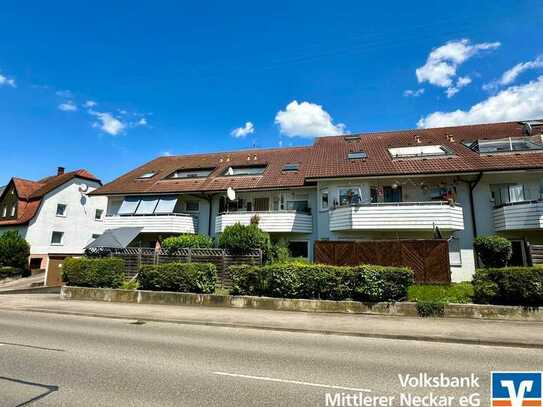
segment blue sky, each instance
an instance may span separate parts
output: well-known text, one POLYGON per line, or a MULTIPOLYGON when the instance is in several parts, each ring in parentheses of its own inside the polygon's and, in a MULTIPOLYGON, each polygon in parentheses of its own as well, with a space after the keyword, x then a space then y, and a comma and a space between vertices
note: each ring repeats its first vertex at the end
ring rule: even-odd
POLYGON ((270 147, 308 144, 319 135, 506 120, 516 120, 543 117, 543 50, 540 42, 543 19, 543 4, 539 1, 454 1, 454 5, 441 1, 396 2, 328 1, 288 1, 266 2, 95 1, 11 2, 1 5, 0 22, 0 133, 1 137, 0 186, 12 176, 34 179, 53 173, 60 164, 70 169, 87 168, 106 182, 159 155, 229 150, 251 147, 270 147))

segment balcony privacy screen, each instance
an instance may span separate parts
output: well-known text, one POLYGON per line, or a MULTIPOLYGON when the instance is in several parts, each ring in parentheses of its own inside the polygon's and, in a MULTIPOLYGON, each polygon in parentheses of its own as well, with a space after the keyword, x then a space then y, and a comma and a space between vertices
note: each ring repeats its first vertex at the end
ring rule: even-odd
POLYGON ((161 197, 155 210, 155 214, 170 214, 174 212, 174 209, 177 203, 177 197, 163 197, 162 199, 161 197))
POLYGON ((130 215, 134 214, 137 208, 140 201, 140 197, 126 197, 123 201, 120 208, 118 212, 119 215, 130 215))
POLYGON ((140 203, 135 213, 138 215, 148 215, 153 214, 156 207, 158 203, 159 198, 155 197, 145 197, 141 198, 140 203))

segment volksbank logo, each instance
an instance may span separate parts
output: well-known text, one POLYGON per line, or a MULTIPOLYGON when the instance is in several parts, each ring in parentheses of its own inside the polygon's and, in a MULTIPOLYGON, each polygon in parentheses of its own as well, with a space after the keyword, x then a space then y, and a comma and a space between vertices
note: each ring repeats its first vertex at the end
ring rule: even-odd
POLYGON ((542 407, 542 372, 492 372, 491 379, 491 389, 492 407, 542 407))

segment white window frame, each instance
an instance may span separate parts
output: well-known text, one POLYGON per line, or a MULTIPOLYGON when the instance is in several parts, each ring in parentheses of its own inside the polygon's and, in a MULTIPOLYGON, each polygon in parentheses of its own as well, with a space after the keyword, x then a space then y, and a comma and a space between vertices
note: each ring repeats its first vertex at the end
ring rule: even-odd
POLYGON ((320 191, 319 198, 319 207, 320 211, 328 211, 330 207, 330 195, 328 187, 324 188, 323 187, 320 191), (323 206, 323 195, 325 195, 327 196, 327 200, 326 207, 323 206))
POLYGON ((95 215, 94 217, 95 221, 101 221, 103 220, 104 210, 99 208, 98 208, 96 209, 95 210, 95 215), (100 212, 100 216, 97 216, 98 212, 99 210, 100 212))
POLYGON ((68 205, 66 204, 61 203, 57 203, 56 210, 56 216, 59 217, 67 217, 67 209, 68 205), (60 214, 58 213, 59 207, 60 205, 64 206, 64 211, 60 214))
POLYGON ((64 232, 60 231, 52 231, 51 236, 50 242, 51 246, 63 246, 64 244, 64 232), (55 233, 57 233, 61 234, 60 237, 60 242, 58 243, 54 243, 53 241, 53 237, 55 233))

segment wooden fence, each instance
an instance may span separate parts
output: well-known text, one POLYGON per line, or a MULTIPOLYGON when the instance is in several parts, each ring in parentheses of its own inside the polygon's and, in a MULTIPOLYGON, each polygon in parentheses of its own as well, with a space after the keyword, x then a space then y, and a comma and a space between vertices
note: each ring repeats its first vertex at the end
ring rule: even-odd
POLYGON ((436 239, 432 240, 380 240, 358 241, 316 241, 315 246, 315 262, 320 263, 339 265, 373 264, 387 266, 405 266, 410 268, 414 271, 416 283, 450 283, 451 279, 448 241, 443 239, 436 239))
POLYGON ((162 250, 157 251, 153 249, 143 248, 124 248, 105 251, 101 249, 87 251, 87 255, 93 257, 101 257, 108 256, 122 258, 125 263, 125 274, 129 277, 135 276, 142 265, 155 265, 176 262, 212 263, 217 267, 217 271, 220 284, 224 287, 231 288, 231 280, 228 272, 228 268, 233 265, 248 264, 262 264, 262 255, 261 250, 254 250, 244 255, 235 254, 223 249, 211 248, 192 248, 181 249, 172 254, 162 250))

